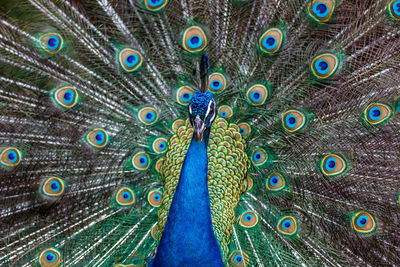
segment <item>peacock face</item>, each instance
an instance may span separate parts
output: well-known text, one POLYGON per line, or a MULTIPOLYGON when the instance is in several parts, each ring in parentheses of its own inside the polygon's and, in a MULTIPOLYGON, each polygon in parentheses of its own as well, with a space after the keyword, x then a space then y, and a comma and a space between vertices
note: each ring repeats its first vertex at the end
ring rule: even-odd
POLYGON ((214 120, 216 115, 216 104, 212 94, 209 91, 205 92, 197 91, 193 96, 191 101, 188 107, 189 116, 191 124, 194 130, 194 134, 198 142, 202 142, 204 132, 209 131, 214 120))

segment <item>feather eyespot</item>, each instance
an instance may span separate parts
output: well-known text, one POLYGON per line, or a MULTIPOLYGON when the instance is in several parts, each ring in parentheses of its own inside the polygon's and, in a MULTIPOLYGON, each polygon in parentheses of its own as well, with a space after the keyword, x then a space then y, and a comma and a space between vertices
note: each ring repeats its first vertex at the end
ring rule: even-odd
POLYGON ((61 107, 64 108, 71 108, 77 104, 78 102, 79 96, 77 91, 74 87, 68 86, 57 89, 54 93, 54 98, 55 102, 61 107))
POLYGON ((366 233, 370 233, 376 229, 376 224, 374 219, 372 215, 369 213, 365 211, 361 211, 354 215, 352 219, 352 223, 353 229, 357 231, 358 232, 366 234, 366 233))
POLYGON ((183 35, 183 46, 186 51, 193 53, 199 52, 203 50, 207 45, 207 38, 204 32, 200 27, 196 26, 192 26, 185 30, 185 31, 183 35))
POLYGON ((251 131, 251 126, 247 123, 243 122, 243 123, 238 124, 240 134, 244 137, 242 138, 246 138, 250 135, 251 131))
POLYGON ((266 186, 268 190, 273 191, 279 191, 283 189, 285 187, 286 183, 284 177, 279 173, 271 173, 266 180, 266 186))
POLYGON ((124 206, 128 206, 134 204, 135 200, 135 196, 134 191, 127 187, 122 187, 124 188, 119 189, 116 195, 116 200, 119 205, 124 206))
POLYGON ((268 91, 266 87, 264 85, 260 84, 257 84, 252 86, 247 90, 246 97, 248 101, 251 105, 258 106, 263 105, 265 102, 268 96, 268 91))
POLYGON ((169 0, 144 0, 144 1, 146 8, 147 9, 154 12, 159 11, 165 7, 167 5, 168 1, 169 0))
POLYGON ((251 228, 258 224, 258 217, 256 213, 251 211, 245 211, 240 217, 239 224, 243 227, 247 228, 251 228))
POLYGON ((55 267, 60 265, 61 261, 61 256, 59 252, 56 249, 50 248, 45 250, 40 254, 39 258, 39 262, 42 267, 55 267))
POLYGON ((153 190, 151 191, 150 191, 147 198, 150 205, 154 207, 159 207, 161 206, 162 194, 159 190, 153 190))
POLYGON ((335 154, 330 154, 326 156, 325 156, 321 162, 321 163, 320 167, 324 175, 329 176, 336 176, 342 174, 346 169, 347 165, 345 160, 341 157, 335 154))
POLYGON ((226 87, 226 80, 225 76, 221 73, 215 72, 216 73, 212 73, 209 77, 209 87, 208 89, 212 92, 219 92, 223 91, 226 87))
POLYGON ((46 179, 43 184, 42 189, 43 194, 50 197, 57 197, 64 193, 64 181, 57 177, 51 177, 47 179, 46 179))
POLYGON ((153 239, 157 240, 157 236, 159 232, 158 227, 159 226, 155 225, 151 228, 151 235, 153 238, 153 239))
POLYGON ((155 165, 155 170, 159 173, 161 173, 161 168, 164 162, 164 158, 159 158, 161 159, 158 159, 155 165))
POLYGON ((392 0, 389 4, 388 8, 390 16, 394 18, 395 19, 400 20, 400 0, 392 0))
POLYGON ((252 188, 254 183, 252 178, 249 176, 248 175, 245 181, 247 185, 246 187, 246 191, 250 191, 252 188))
POLYGON ((119 56, 119 62, 121 66, 125 71, 129 72, 138 71, 142 65, 143 61, 143 58, 140 52, 130 48, 125 48, 120 51, 119 56))
POLYGON ((167 143, 167 139, 161 137, 154 140, 152 146, 154 152, 158 154, 164 153, 167 149, 168 147, 167 143))
POLYGON ((138 113, 139 120, 144 124, 147 125, 151 125, 157 122, 158 118, 158 114, 157 110, 151 107, 147 107, 140 109, 138 113))
POLYGON ((232 253, 229 258, 229 262, 231 266, 236 267, 244 267, 248 265, 250 260, 249 257, 244 251, 237 250, 233 252, 232 253))
POLYGON ((312 19, 313 18, 316 21, 322 23, 329 21, 333 13, 336 6, 335 0, 313 0, 308 6, 308 13, 312 19))
POLYGON ((43 35, 39 38, 39 42, 42 48, 47 52, 51 54, 54 54, 58 52, 62 49, 63 45, 63 38, 57 33, 48 33, 43 35))
POLYGON ((253 150, 251 158, 252 163, 257 167, 264 165, 267 161, 268 159, 268 155, 264 149, 260 148, 257 148, 253 150))
POLYGON ((233 113, 233 112, 232 108, 226 105, 223 105, 219 107, 218 111, 218 115, 223 118, 226 119, 228 119, 232 117, 233 113))
POLYGON ((277 228, 280 233, 287 236, 292 236, 296 234, 297 230, 297 223, 294 217, 290 216, 283 216, 279 221, 277 225, 277 228))
POLYGON ((325 79, 330 77, 334 75, 338 69, 339 67, 339 60, 337 56, 331 53, 325 53, 315 57, 312 61, 310 65, 311 70, 314 76, 319 79, 325 79))
POLYGON ((268 54, 273 54, 277 52, 281 47, 283 42, 283 34, 281 30, 277 28, 272 28, 267 30, 266 30, 259 39, 258 43, 261 51, 268 54))
POLYGON ((282 118, 282 124, 285 130, 289 132, 295 132, 301 130, 304 126, 306 122, 306 120, 305 115, 301 112, 297 110, 289 110, 284 113, 284 114, 282 118))
POLYGON ((150 163, 150 158, 148 154, 144 152, 139 152, 133 156, 132 161, 133 167, 138 170, 145 170, 149 167, 150 163))
POLYGON ((88 134, 87 133, 86 139, 90 145, 96 148, 102 148, 107 145, 108 141, 108 135, 105 130, 104 130, 100 128, 97 128, 93 130, 88 134))
POLYGON ((182 86, 177 90, 176 97, 177 102, 181 105, 187 106, 190 102, 193 96, 194 92, 194 91, 191 87, 187 86, 182 86))
POLYGON ((372 103, 365 109, 364 113, 364 117, 367 123, 371 124, 372 125, 377 125, 381 124, 385 122, 391 117, 392 111, 390 107, 388 105, 380 103, 372 103))
POLYGON ((14 167, 18 165, 21 161, 22 159, 22 155, 20 151, 17 148, 13 147, 7 147, 9 148, 5 148, 1 153, 0 158, 0 162, 3 166, 8 167, 14 167))

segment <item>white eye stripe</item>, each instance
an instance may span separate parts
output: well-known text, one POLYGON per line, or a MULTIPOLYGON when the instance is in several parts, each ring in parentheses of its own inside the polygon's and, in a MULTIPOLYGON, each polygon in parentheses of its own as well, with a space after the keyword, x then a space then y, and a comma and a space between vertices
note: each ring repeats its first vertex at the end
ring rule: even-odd
POLYGON ((192 108, 190 104, 189 107, 189 113, 192 114, 192 108))
MULTIPOLYGON (((209 114, 211 110, 211 104, 213 104, 213 102, 215 107, 215 102, 214 100, 213 100, 209 102, 207 110, 205 117, 207 117, 209 114)), ((215 116, 215 113, 214 114, 215 116)))

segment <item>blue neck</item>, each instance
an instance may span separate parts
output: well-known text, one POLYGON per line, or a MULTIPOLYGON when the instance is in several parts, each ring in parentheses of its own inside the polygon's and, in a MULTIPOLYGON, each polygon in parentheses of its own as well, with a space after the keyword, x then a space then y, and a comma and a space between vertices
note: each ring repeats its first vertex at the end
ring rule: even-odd
POLYGON ((172 266, 208 266, 216 267, 223 266, 219 245, 213 231, 209 195, 207 183, 207 171, 208 167, 207 148, 205 138, 200 143, 193 138, 186 155, 182 168, 179 181, 174 195, 160 243, 157 250, 156 256, 150 266, 161 266, 165 267, 172 266))

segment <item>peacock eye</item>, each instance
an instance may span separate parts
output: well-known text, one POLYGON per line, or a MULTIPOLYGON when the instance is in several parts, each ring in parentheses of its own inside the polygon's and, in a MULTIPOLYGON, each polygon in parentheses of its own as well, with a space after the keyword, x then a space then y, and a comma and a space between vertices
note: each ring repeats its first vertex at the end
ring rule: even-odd
POLYGON ((224 75, 220 73, 216 72, 217 73, 212 73, 209 77, 209 90, 212 92, 219 92, 223 91, 226 87, 226 79, 224 75))
POLYGON ((330 154, 326 156, 325 156, 321 162, 321 166, 320 167, 323 173, 327 176, 335 176, 343 173, 346 169, 347 165, 346 166, 346 161, 341 157, 335 154, 330 154))
POLYGON ((273 28, 266 30, 259 39, 259 47, 262 52, 269 54, 273 54, 277 52, 280 48, 282 46, 283 38, 283 34, 281 30, 277 28, 273 28))
POLYGON ((281 218, 278 223, 277 228, 280 233, 287 236, 291 236, 297 233, 297 223, 294 217, 290 216, 286 216, 282 218, 281 218))
POLYGON ((232 117, 233 113, 233 111, 231 107, 226 105, 221 105, 223 106, 219 107, 218 111, 218 115, 223 118, 226 119, 228 119, 232 117))
POLYGON ((134 204, 135 200, 135 196, 133 190, 127 187, 122 187, 124 188, 119 189, 116 195, 116 200, 119 205, 124 206, 128 206, 134 204))
POLYGON ((160 207, 161 205, 162 195, 161 191, 157 190, 151 190, 153 191, 149 192, 147 199, 151 206, 156 207, 160 207))
POLYGON ((51 54, 54 54, 60 51, 63 45, 63 40, 61 36, 57 33, 47 33, 40 37, 39 40, 41 47, 47 52, 51 54))
POLYGON ((17 166, 20 162, 22 158, 21 152, 16 148, 14 147, 10 147, 3 150, 0 155, 0 163, 5 166, 8 167, 12 167, 17 166))
POLYGON ((240 217, 239 224, 243 227, 247 228, 251 228, 258 224, 258 217, 256 213, 252 211, 245 211, 240 217))
POLYGON ((266 186, 268 190, 273 191, 278 191, 282 190, 285 186, 285 180, 283 176, 281 174, 277 173, 273 173, 269 175, 266 181, 266 186))
POLYGON ((139 152, 133 156, 132 160, 132 164, 135 169, 140 170, 145 170, 149 167, 150 163, 150 158, 148 154, 144 152, 139 152))
POLYGON ((321 79, 325 79, 334 75, 339 66, 339 60, 337 56, 331 53, 327 53, 316 56, 312 61, 310 67, 313 74, 316 78, 321 79))
POLYGON ((167 5, 168 1, 169 0, 144 0, 144 1, 146 8, 147 9, 154 12, 159 11, 165 7, 167 5))
POLYGON ((389 13, 394 19, 400 20, 400 0, 392 0, 389 4, 389 9, 388 7, 389 13))
POLYGON ((129 48, 124 48, 126 49, 121 50, 119 54, 119 61, 121 66, 125 71, 130 72, 136 71, 139 70, 143 62, 143 58, 141 54, 137 51, 133 49, 129 48))
POLYGON ((183 86, 179 88, 176 93, 176 98, 177 102, 181 105, 188 105, 193 97, 194 91, 191 87, 187 86, 183 86))
POLYGON ((391 117, 392 111, 390 107, 388 105, 380 103, 372 103, 365 109, 364 113, 364 117, 367 122, 368 123, 372 125, 377 125, 385 122, 391 117))
POLYGON ((282 118, 282 123, 285 130, 289 132, 295 132, 303 128, 305 124, 306 120, 304 114, 301 112, 297 110, 290 110, 285 112, 282 118))
POLYGON ((42 188, 42 193, 43 191, 44 195, 51 197, 57 197, 61 195, 64 191, 64 183, 60 178, 56 177, 50 177, 44 181, 42 188))
POLYGON ((107 145, 108 141, 108 134, 103 129, 99 128, 92 130, 88 135, 87 133, 86 139, 90 145, 96 148, 101 148, 107 145))
POLYGON ((43 251, 39 257, 39 261, 41 266, 52 267, 59 266, 59 265, 61 261, 61 256, 59 252, 56 250, 51 248, 43 251))
POLYGON ((336 5, 335 0, 313 0, 308 6, 308 13, 312 19, 313 18, 316 21, 322 23, 329 21, 334 11, 336 5))
POLYGON ((361 211, 359 212, 353 216, 352 221, 352 225, 354 229, 358 232, 363 233, 369 233, 375 230, 376 226, 375 220, 374 219, 371 214, 365 211, 361 211))
POLYGON ((183 46, 186 51, 193 53, 199 52, 203 50, 207 45, 207 38, 204 32, 200 27, 196 26, 192 26, 185 30, 185 31, 183 35, 183 46))
POLYGON ((157 122, 158 118, 158 113, 156 109, 151 107, 146 107, 141 109, 140 109, 138 113, 139 120, 146 125, 151 125, 157 122))
POLYGON ((244 267, 248 265, 250 260, 249 257, 244 251, 237 250, 233 252, 229 258, 229 260, 230 266, 239 267, 244 267))
POLYGON ((252 153, 251 160, 254 166, 259 167, 263 165, 267 162, 268 158, 268 155, 264 149, 260 148, 255 148, 252 153))
POLYGON ((70 86, 66 86, 58 89, 54 92, 54 99, 55 101, 60 107, 65 108, 70 108, 76 105, 78 101, 78 93, 76 89, 70 86))
POLYGON ((264 104, 268 96, 268 91, 266 87, 264 85, 260 84, 256 84, 249 88, 246 94, 247 101, 252 105, 255 106, 259 106, 264 104))
POLYGON ((165 138, 161 137, 154 140, 152 146, 154 152, 158 154, 164 153, 167 149, 167 140, 165 138))

